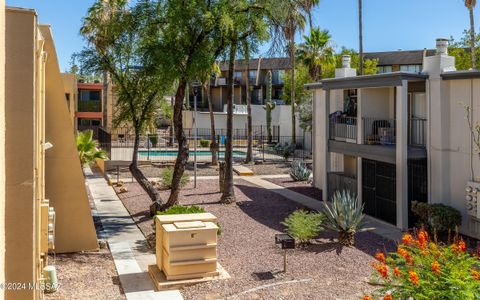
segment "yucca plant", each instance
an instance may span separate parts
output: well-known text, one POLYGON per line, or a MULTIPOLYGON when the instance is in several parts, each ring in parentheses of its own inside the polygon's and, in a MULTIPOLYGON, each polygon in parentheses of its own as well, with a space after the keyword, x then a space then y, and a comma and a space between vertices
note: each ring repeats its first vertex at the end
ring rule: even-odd
POLYGON ((325 228, 339 233, 339 242, 346 246, 354 246, 354 237, 357 232, 365 231, 370 229, 364 227, 362 221, 364 216, 363 211, 363 205, 359 205, 356 196, 348 191, 343 190, 342 192, 336 190, 331 202, 324 202, 324 211, 325 219, 322 225, 325 228))
POLYGON ((80 160, 83 165, 86 165, 94 162, 96 158, 103 159, 107 159, 107 153, 103 150, 99 150, 99 145, 97 141, 93 139, 93 130, 88 130, 83 132, 79 132, 76 137, 76 142, 77 148, 79 155, 80 160))
POLYGON ((309 169, 308 168, 304 162, 299 160, 295 160, 294 162, 293 160, 290 170, 290 177, 295 181, 307 181, 309 178, 311 174, 311 170, 309 169))

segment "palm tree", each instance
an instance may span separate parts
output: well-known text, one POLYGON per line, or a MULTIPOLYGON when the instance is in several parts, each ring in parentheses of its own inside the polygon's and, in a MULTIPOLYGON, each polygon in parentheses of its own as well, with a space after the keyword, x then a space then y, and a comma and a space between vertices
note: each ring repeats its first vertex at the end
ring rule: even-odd
POLYGON ((476 0, 465 0, 465 5, 469 12, 470 24, 470 43, 471 53, 472 65, 472 69, 476 69, 476 64, 475 43, 475 36, 474 13, 473 11, 476 5, 476 0))
POLYGON ((311 31, 313 29, 312 14, 313 8, 319 4, 320 2, 320 0, 304 0, 302 5, 307 14, 309 23, 309 27, 311 31))
POLYGON ((250 56, 249 41, 245 40, 243 43, 245 62, 246 67, 247 79, 245 83, 246 92, 247 114, 247 151, 245 161, 247 164, 252 162, 253 142, 252 131, 252 123, 251 94, 249 80, 249 68, 250 56))
POLYGON ((331 36, 328 30, 322 30, 318 27, 312 29, 309 36, 304 36, 305 42, 299 45, 297 52, 298 56, 305 66, 307 66, 309 71, 310 77, 315 81, 322 79, 322 66, 335 65, 335 55, 331 40, 331 36))
POLYGON ((215 119, 213 109, 213 104, 211 99, 211 95, 210 82, 213 75, 217 76, 221 73, 219 65, 215 62, 212 66, 212 70, 208 71, 204 79, 203 87, 206 92, 206 96, 209 110, 210 120, 210 130, 211 138, 210 149, 212 157, 211 160, 211 165, 218 166, 218 161, 217 154, 219 146, 217 142, 215 130, 215 119))
POLYGON ((358 4, 359 22, 359 74, 363 76, 363 61, 364 57, 363 48, 363 16, 362 0, 358 0, 358 4))
POLYGON ((103 150, 98 150, 99 146, 98 142, 93 139, 93 130, 88 130, 83 132, 79 132, 76 137, 77 150, 79 154, 79 159, 83 165, 87 165, 94 162, 97 159, 107 159, 107 153, 103 150))

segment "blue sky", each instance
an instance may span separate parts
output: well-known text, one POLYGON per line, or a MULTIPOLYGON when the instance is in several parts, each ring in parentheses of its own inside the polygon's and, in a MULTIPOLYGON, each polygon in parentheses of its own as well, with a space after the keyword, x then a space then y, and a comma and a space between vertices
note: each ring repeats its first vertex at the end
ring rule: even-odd
MULTIPOLYGON (((463 4, 463 0, 363 0, 364 12, 364 51, 378 51, 434 48, 436 37, 448 37, 453 36, 458 39, 469 25, 468 13, 463 4)), ((84 42, 78 33, 82 18, 94 0, 6 0, 6 5, 36 9, 41 23, 52 24, 57 51, 62 70, 67 69, 71 54, 81 50, 84 42)), ((358 37, 357 0, 321 0, 319 5, 314 12, 314 24, 329 30, 337 47, 345 46, 351 48, 358 48, 358 37)), ((478 25, 480 25, 480 16, 478 7, 475 12, 478 25)), ((480 27, 476 26, 477 32, 480 27)))

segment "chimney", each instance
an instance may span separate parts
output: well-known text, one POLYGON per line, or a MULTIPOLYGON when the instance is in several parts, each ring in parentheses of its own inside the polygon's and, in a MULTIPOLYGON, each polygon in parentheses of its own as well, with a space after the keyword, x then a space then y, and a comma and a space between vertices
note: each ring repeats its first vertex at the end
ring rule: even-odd
POLYGON ((436 54, 439 55, 448 55, 448 50, 449 40, 445 38, 437 38, 436 41, 436 54))
POLYGON ((342 67, 340 68, 335 69, 335 78, 340 78, 351 77, 356 76, 356 69, 352 69, 351 66, 351 59, 350 55, 343 55, 342 58, 342 67))
POLYGON ((342 68, 349 68, 347 69, 351 68, 351 56, 349 55, 343 55, 342 58, 342 68))

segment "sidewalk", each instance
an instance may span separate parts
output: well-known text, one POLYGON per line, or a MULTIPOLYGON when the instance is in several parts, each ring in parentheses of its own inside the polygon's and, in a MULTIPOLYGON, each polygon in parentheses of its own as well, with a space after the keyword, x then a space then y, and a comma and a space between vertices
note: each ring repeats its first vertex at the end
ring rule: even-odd
POLYGON ((138 300, 142 299, 149 300, 182 300, 183 298, 178 290, 155 292, 153 283, 148 273, 147 269, 148 265, 155 264, 155 255, 150 249, 145 238, 117 196, 112 187, 108 185, 106 181, 101 174, 94 173, 89 169, 85 171, 87 184, 95 203, 97 216, 100 218, 104 231, 102 235, 107 241, 112 254, 122 287, 128 300, 138 300))
MULTIPOLYGON (((264 188, 281 195, 286 198, 297 203, 314 210, 321 211, 323 210, 323 206, 322 201, 317 200, 299 193, 293 191, 286 188, 265 180, 258 176, 246 176, 241 178, 260 187, 264 188)), ((401 239, 403 234, 401 230, 394 226, 368 216, 364 216, 367 223, 367 227, 376 228, 370 232, 372 232, 388 239, 392 240, 397 241, 401 239)))

